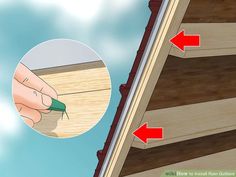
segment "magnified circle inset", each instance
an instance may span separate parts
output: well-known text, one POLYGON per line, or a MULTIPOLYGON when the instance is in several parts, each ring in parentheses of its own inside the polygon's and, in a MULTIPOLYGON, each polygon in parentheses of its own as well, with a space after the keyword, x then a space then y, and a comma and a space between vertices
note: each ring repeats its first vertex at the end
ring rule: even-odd
POLYGON ((91 49, 87 46, 77 41, 64 39, 56 39, 44 42, 31 49, 21 60, 16 69, 13 80, 13 96, 16 107, 19 113, 27 125, 44 135, 52 137, 67 138, 77 136, 86 132, 96 125, 103 116, 109 104, 111 93, 111 83, 108 70, 99 56, 91 49))

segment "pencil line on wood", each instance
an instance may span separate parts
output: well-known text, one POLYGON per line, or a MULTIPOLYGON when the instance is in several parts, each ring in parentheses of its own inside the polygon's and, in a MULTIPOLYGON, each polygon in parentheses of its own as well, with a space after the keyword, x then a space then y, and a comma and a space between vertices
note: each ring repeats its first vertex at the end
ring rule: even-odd
POLYGON ((111 88, 105 88, 107 89, 102 89, 92 90, 79 92, 67 93, 63 94, 59 94, 58 96, 71 95, 75 94, 84 93, 95 92, 100 91, 111 90, 111 88))

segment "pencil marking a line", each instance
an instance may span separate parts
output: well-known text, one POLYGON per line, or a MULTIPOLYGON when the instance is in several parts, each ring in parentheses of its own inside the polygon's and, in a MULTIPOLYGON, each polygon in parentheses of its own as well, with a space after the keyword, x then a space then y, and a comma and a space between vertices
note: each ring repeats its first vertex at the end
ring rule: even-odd
POLYGON ((105 88, 107 89, 103 89, 91 90, 87 91, 75 92, 71 93, 59 94, 58 96, 70 95, 84 93, 95 92, 99 91, 112 90, 109 88, 105 88))

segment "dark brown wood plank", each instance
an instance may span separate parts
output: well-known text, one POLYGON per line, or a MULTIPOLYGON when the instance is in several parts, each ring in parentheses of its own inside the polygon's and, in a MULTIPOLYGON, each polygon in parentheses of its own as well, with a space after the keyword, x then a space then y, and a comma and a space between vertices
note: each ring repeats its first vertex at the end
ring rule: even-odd
POLYGON ((183 23, 215 23, 232 22, 236 22, 236 1, 234 0, 191 0, 183 21, 183 23))
POLYGON ((143 150, 141 149, 131 148, 129 152, 125 162, 122 170, 120 176, 124 176, 144 171, 149 170, 160 167, 176 163, 192 159, 208 155, 236 148, 236 130, 232 130, 234 131, 230 131, 218 134, 203 137, 171 144, 152 148, 143 150))
POLYGON ((185 59, 169 56, 164 67, 161 75, 157 83, 147 108, 147 110, 155 110, 157 109, 171 107, 184 105, 203 102, 231 98, 236 97, 236 56, 225 56, 200 58, 185 59))

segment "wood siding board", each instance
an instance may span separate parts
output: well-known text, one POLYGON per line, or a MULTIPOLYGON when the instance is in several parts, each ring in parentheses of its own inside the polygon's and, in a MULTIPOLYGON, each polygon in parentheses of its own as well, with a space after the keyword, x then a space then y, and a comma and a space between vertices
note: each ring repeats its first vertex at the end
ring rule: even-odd
POLYGON ((234 0, 191 0, 183 20, 183 23, 225 23, 236 22, 236 1, 234 0))
POLYGON ((102 117, 106 110, 109 103, 110 98, 111 94, 111 85, 109 73, 102 61, 96 61, 87 63, 64 66, 49 68, 32 71, 37 75, 42 78, 45 82, 52 86, 58 93, 58 99, 66 104, 67 108, 67 112, 69 116, 69 120, 64 116, 62 120, 62 112, 53 111, 48 114, 42 114, 42 120, 38 123, 34 125, 34 129, 46 135, 51 136, 64 138, 79 135, 87 131, 97 124, 102 117))
POLYGON ((211 56, 233 55, 235 55, 236 53, 236 23, 182 23, 179 29, 179 31, 185 30, 186 35, 191 34, 191 35, 195 34, 199 34, 200 36, 200 47, 187 47, 185 48, 185 52, 180 51, 179 49, 174 46, 172 48, 170 52, 170 56, 171 55, 183 58, 193 58, 211 56))
POLYGON ((102 61, 97 61, 99 62, 93 62, 81 64, 72 65, 53 68, 50 68, 33 71, 36 74, 54 88, 56 88, 58 95, 61 95, 75 93, 79 93, 99 90, 110 89, 111 89, 110 77, 107 69, 104 65, 102 61))
POLYGON ((236 97, 236 55, 230 56, 206 57, 196 59, 186 59, 178 58, 173 56, 169 56, 164 67, 160 77, 153 92, 152 96, 147 107, 147 111, 178 106, 211 101, 230 98, 236 97))
POLYGON ((233 150, 229 150, 209 155, 197 158, 166 166, 165 166, 151 170, 146 171, 139 173, 133 174, 125 177, 155 177, 160 176, 166 171, 171 170, 169 171, 178 170, 184 170, 189 169, 198 170, 202 171, 203 170, 209 171, 207 170, 214 170, 221 171, 228 170, 230 171, 235 169, 236 160, 235 155, 236 157, 236 149, 231 149, 233 150))
POLYGON ((103 91, 87 92, 86 93, 70 94, 61 96, 60 95, 58 99, 63 102, 67 105, 67 112, 70 118, 69 120, 64 116, 62 120, 62 112, 52 112, 48 114, 42 114, 42 119, 39 123, 35 124, 34 129, 47 135, 52 135, 56 137, 72 137, 76 135, 79 135, 87 131, 97 124, 100 119, 103 115, 108 105, 110 97, 110 90, 101 90, 103 91))
POLYGON ((236 112, 236 98, 229 99, 207 102, 194 104, 174 107, 149 111, 145 113, 143 118, 142 123, 148 122, 148 126, 153 127, 164 127, 164 134, 165 138, 162 140, 150 140, 145 146, 137 139, 135 139, 132 145, 133 147, 142 148, 149 148, 162 145, 181 141, 195 138, 208 135, 222 132, 236 129, 236 118, 235 120, 236 112))
POLYGON ((198 138, 171 144, 161 146, 143 150, 144 149, 131 148, 125 162, 121 172, 121 176, 125 176, 136 173, 165 166, 168 165, 184 161, 200 157, 216 153, 236 148, 236 130, 226 132, 198 138))

